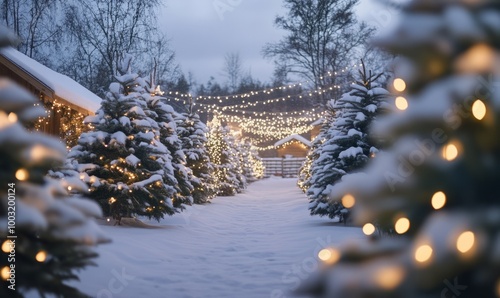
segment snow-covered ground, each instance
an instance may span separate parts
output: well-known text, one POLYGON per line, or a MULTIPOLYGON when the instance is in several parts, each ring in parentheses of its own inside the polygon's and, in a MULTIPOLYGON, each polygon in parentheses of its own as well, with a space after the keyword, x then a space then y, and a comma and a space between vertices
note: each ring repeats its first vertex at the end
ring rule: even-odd
POLYGON ((296 179, 270 178, 251 184, 245 192, 234 197, 218 197, 209 205, 188 207, 185 212, 165 219, 158 223, 152 220, 147 223, 163 227, 159 229, 150 229, 104 226, 103 230, 112 238, 112 243, 99 246, 97 250, 100 255, 96 262, 99 267, 90 267, 80 273, 81 282, 72 283, 91 297, 105 298, 114 297, 158 297, 179 298, 188 297, 219 298, 228 297, 233 298, 290 297, 289 292, 297 287, 300 281, 308 277, 318 266, 317 254, 324 247, 363 237, 362 231, 358 228, 331 225, 327 218, 311 217, 307 209, 308 202, 304 195, 296 186, 296 179))

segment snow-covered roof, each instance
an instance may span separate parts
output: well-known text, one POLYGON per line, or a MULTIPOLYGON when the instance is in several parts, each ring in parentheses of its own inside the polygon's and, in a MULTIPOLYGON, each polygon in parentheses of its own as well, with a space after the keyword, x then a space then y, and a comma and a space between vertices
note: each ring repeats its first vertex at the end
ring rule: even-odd
POLYGON ((64 75, 54 71, 11 47, 1 49, 0 54, 51 90, 57 97, 68 102, 69 103, 93 113, 95 113, 100 107, 102 99, 72 79, 64 75))
POLYGON ((312 123, 311 122, 311 126, 318 126, 323 124, 324 120, 324 118, 320 118, 318 119, 312 123))
POLYGON ((275 147, 278 147, 292 140, 296 140, 303 143, 304 144, 309 147, 311 146, 311 142, 303 137, 297 134, 293 134, 279 141, 274 144, 275 147))

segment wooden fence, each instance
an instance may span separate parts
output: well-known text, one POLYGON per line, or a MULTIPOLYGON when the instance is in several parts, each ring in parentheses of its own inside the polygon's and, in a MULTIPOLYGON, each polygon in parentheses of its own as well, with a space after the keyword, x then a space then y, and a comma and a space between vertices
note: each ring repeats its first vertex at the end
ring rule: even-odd
POLYGON ((300 157, 293 157, 291 158, 262 158, 265 168, 265 175, 266 177, 274 175, 274 176, 291 177, 298 177, 299 172, 302 165, 306 158, 300 157))

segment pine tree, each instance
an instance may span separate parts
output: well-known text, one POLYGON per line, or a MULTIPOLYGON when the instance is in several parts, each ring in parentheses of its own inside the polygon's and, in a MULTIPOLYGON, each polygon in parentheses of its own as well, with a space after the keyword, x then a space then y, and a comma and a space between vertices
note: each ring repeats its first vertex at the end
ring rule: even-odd
POLYGON ((192 170, 193 176, 191 183, 194 188, 192 195, 195 204, 203 204, 214 198, 218 191, 214 174, 215 170, 210 158, 207 147, 208 140, 207 136, 208 132, 208 127, 202 122, 197 114, 192 112, 189 108, 190 112, 182 114, 177 120, 177 128, 179 137, 181 138, 183 150, 186 157, 186 166, 192 170))
MULTIPOLYGON (((86 185, 77 179, 56 180, 45 176, 52 167, 62 165, 65 159, 66 150, 59 140, 40 133, 30 132, 24 129, 45 114, 42 108, 33 106, 39 100, 9 79, 0 78, 0 202, 0 221, 3 225, 0 234, 2 240, 0 256, 0 297, 24 297, 29 292, 42 296, 73 297, 86 297, 83 293, 69 285, 69 281, 78 280, 77 271, 91 264, 96 255, 91 247, 107 240, 96 224, 91 218, 103 216, 96 203, 76 195, 68 196, 75 191, 86 191, 86 185)), ((14 38, 3 26, 0 30, 0 47, 10 45, 14 38)))
POLYGON ((241 191, 242 177, 241 168, 241 164, 233 143, 228 129, 222 126, 220 120, 215 116, 213 120, 209 123, 210 130, 209 139, 207 146, 209 151, 210 159, 213 163, 215 167, 215 176, 219 190, 217 194, 223 196, 232 196, 241 191))
POLYGON ((368 135, 368 129, 379 113, 384 103, 384 98, 389 93, 375 82, 382 74, 376 75, 366 71, 364 64, 360 72, 360 79, 351 86, 351 91, 345 94, 338 100, 329 102, 331 109, 335 115, 335 119, 326 132, 321 137, 325 139, 318 147, 314 153, 317 157, 311 164, 311 176, 307 193, 310 203, 309 208, 312 215, 327 216, 345 221, 349 211, 337 202, 329 202, 329 195, 333 186, 347 173, 352 173, 359 170, 367 164, 368 160, 378 152, 375 142, 368 135))
POLYGON ((178 135, 177 128, 176 119, 180 117, 178 113, 169 105, 164 102, 165 99, 155 95, 147 98, 147 104, 149 111, 149 116, 153 118, 158 124, 157 134, 159 135, 159 141, 167 148, 169 158, 171 162, 171 169, 175 177, 166 183, 175 188, 174 203, 175 207, 183 208, 183 205, 191 205, 193 201, 192 191, 195 189, 192 184, 193 176, 192 170, 186 166, 186 157, 183 150, 183 145, 181 140, 178 135))
POLYGON ((252 144, 250 139, 245 139, 240 142, 238 147, 242 157, 241 161, 242 169, 243 174, 247 181, 248 182, 253 182, 262 178, 264 174, 264 166, 263 162, 254 146, 252 144))
POLYGON ((76 170, 80 172, 83 180, 87 183, 90 189, 90 195, 102 208, 106 216, 111 216, 120 224, 121 218, 139 215, 157 219, 163 218, 164 214, 172 215, 178 211, 172 199, 176 196, 175 181, 173 175, 172 160, 166 147, 159 140, 161 136, 154 133, 160 129, 157 122, 146 115, 147 109, 147 98, 149 94, 144 88, 144 81, 136 74, 132 74, 129 69, 131 57, 127 56, 122 60, 119 70, 121 75, 116 77, 117 82, 112 83, 95 116, 89 116, 84 120, 91 125, 91 130, 81 135, 76 146, 71 150, 69 157, 76 170))
POLYGON ((373 131, 389 143, 366 170, 366 175, 349 175, 332 189, 332 199, 354 203, 353 216, 357 223, 364 226, 365 234, 374 233, 373 223, 384 229, 392 228, 401 237, 376 237, 348 245, 323 251, 320 255, 329 264, 325 273, 308 283, 306 291, 322 297, 500 297, 500 272, 499 243, 500 210, 498 180, 500 173, 500 99, 499 70, 500 6, 498 1, 434 1, 412 0, 404 6, 399 26, 387 36, 378 39, 378 44, 400 57, 396 65, 393 86, 399 111, 378 120, 373 131))

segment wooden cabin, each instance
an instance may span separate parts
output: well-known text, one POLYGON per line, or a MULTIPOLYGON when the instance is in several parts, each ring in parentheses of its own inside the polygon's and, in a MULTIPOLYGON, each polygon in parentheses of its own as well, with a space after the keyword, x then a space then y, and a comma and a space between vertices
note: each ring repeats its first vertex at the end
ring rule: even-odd
POLYGON ((39 98, 47 113, 47 117, 39 119, 38 123, 34 123, 34 129, 57 136, 66 141, 68 146, 72 146, 84 128, 83 119, 88 115, 93 115, 100 106, 101 99, 96 95, 70 78, 62 74, 56 72, 13 48, 5 48, 0 50, 0 76, 9 78, 25 88, 39 98))
POLYGON ((275 148, 276 148, 278 157, 284 158, 297 157, 306 157, 310 147, 311 147, 311 142, 302 136, 297 134, 293 134, 279 141, 274 144, 275 148))

